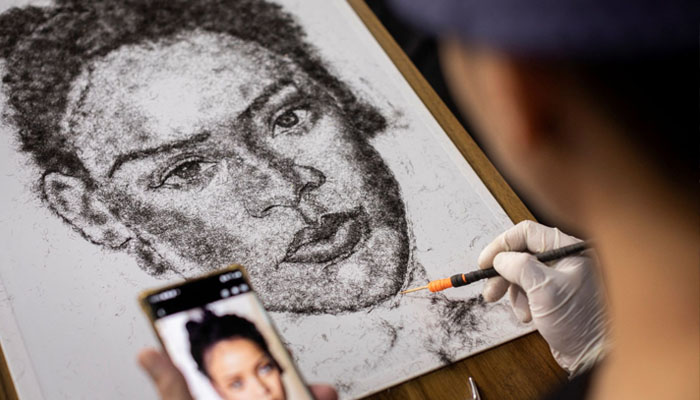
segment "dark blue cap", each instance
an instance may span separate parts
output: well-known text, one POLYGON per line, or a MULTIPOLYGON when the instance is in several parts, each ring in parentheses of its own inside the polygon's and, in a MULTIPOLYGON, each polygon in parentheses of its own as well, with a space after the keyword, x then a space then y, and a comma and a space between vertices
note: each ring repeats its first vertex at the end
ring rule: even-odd
POLYGON ((451 35, 457 36, 467 43, 481 44, 508 52, 525 56, 567 58, 599 58, 606 59, 631 56, 697 51, 700 16, 700 1, 673 0, 402 0, 390 0, 397 13, 422 30, 442 36, 451 35))

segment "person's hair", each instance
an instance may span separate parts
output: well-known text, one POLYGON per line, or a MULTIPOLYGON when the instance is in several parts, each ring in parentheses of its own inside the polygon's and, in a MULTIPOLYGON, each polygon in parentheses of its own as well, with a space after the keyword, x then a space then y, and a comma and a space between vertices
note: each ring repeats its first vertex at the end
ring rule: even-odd
POLYGON ((45 171, 57 171, 69 175, 83 178, 89 185, 92 181, 86 169, 60 132, 59 123, 66 110, 67 98, 72 82, 91 60, 105 55, 121 46, 159 40, 187 31, 197 30, 225 34, 256 43, 274 53, 290 59, 314 80, 327 88, 337 100, 346 118, 358 131, 370 136, 384 129, 387 123, 377 109, 357 99, 348 86, 332 75, 311 46, 305 42, 305 34, 294 18, 278 5, 262 0, 117 0, 111 1, 89 0, 56 0, 56 6, 13 8, 0 15, 0 57, 6 60, 3 81, 12 112, 5 116, 17 129, 23 150, 31 153, 39 166, 45 171))
POLYGON ((192 320, 187 322, 185 326, 189 335, 190 349, 191 354, 198 367, 199 371, 209 378, 211 378, 206 368, 204 360, 206 352, 219 342, 224 340, 237 339, 244 339, 249 340, 256 344, 260 349, 264 353, 268 356, 275 368, 282 372, 282 369, 270 352, 267 344, 264 338, 253 323, 242 317, 232 314, 217 316, 209 310, 205 308, 201 321, 196 321, 192 320))

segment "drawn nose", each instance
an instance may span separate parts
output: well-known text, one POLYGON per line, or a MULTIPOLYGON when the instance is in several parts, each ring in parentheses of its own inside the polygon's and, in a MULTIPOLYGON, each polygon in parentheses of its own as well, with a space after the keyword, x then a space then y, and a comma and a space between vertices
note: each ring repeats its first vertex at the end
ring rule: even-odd
POLYGON ((254 217, 263 217, 276 207, 296 207, 304 194, 317 188, 325 182, 325 175, 313 167, 303 166, 290 163, 259 166, 251 173, 256 176, 252 179, 253 185, 245 202, 247 210, 254 217))
POLYGON ((302 184, 297 195, 300 199, 306 193, 311 191, 319 187, 325 183, 326 178, 324 174, 320 171, 312 167, 299 165, 294 165, 293 167, 302 184))
POLYGON ((299 200, 296 207, 299 214, 307 224, 317 224, 320 218, 327 210, 320 204, 313 200, 309 201, 307 195, 317 188, 321 186, 325 183, 326 179, 325 175, 320 171, 312 167, 304 166, 296 166, 297 172, 303 183, 299 190, 298 195, 299 200))

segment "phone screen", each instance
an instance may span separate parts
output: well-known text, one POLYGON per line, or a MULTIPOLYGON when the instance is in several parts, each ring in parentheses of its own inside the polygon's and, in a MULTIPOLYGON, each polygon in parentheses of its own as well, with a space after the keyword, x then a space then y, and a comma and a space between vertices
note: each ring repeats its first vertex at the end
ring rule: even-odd
POLYGON ((151 291, 141 297, 142 304, 149 315, 164 347, 173 362, 183 374, 195 399, 252 400, 256 399, 297 400, 313 399, 300 376, 261 303, 250 286, 241 267, 234 267, 211 275, 159 290, 151 291))

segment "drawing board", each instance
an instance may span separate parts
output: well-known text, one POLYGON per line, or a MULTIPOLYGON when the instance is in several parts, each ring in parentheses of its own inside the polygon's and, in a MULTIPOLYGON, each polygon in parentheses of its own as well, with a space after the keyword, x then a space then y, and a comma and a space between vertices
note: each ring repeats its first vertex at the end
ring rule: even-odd
POLYGON ((109 29, 118 33, 97 44, 85 33, 85 52, 62 59, 76 69, 68 75, 29 61, 39 38, 18 40, 11 63, 1 63, 3 76, 13 76, 2 89, 3 123, 0 134, 3 237, 0 282, 0 340, 21 398, 91 398, 96 393, 120 400, 156 395, 135 362, 137 350, 156 342, 135 301, 138 292, 236 262, 247 266, 253 283, 308 382, 332 382, 346 399, 369 394, 530 332, 533 327, 519 324, 506 303, 487 304, 480 298, 481 284, 441 294, 397 295, 401 289, 474 268, 480 249, 512 222, 345 1, 288 1, 272 3, 246 2, 244 9, 218 10, 215 2, 200 1, 178 4, 159 15, 159 29, 146 16, 117 7, 94 10, 89 18, 77 11, 56 11, 51 3, 42 2, 44 16, 27 18, 55 38, 72 37, 60 18, 78 20, 72 29, 109 29), (40 97, 43 83, 48 101, 31 103, 17 96, 28 91, 40 97), (118 28, 134 31, 120 37, 118 28), (197 9, 200 20, 188 18, 197 9), (123 25, 109 18, 125 18, 123 25), (66 83, 60 91, 55 80, 66 83))

